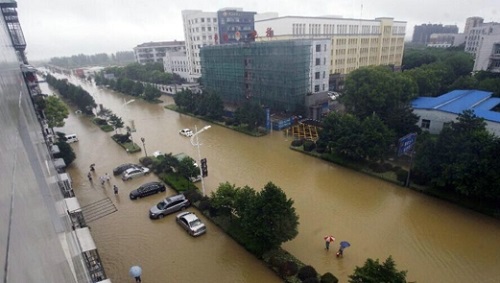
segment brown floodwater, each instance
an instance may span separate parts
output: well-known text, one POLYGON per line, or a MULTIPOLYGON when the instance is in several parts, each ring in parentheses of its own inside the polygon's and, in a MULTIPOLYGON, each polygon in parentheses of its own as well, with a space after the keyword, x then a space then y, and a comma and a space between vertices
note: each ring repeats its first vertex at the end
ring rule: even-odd
MULTIPOLYGON (((207 158, 209 175, 205 180, 206 193, 212 192, 223 182, 260 189, 269 181, 275 183, 293 200, 300 222, 298 236, 293 240, 283 244, 284 248, 304 262, 311 265, 320 273, 331 272, 345 283, 356 266, 362 266, 367 258, 384 260, 391 254, 400 270, 408 270, 407 281, 431 282, 500 282, 500 222, 495 219, 372 177, 288 149, 292 139, 279 130, 258 139, 215 125, 209 129, 199 135, 201 156, 207 158), (339 241, 351 242, 341 259, 334 257, 339 241), (337 240, 325 251, 323 239, 324 235, 333 235, 337 240)), ((113 167, 126 162, 137 162, 144 152, 128 154, 110 139, 111 133, 102 132, 85 117, 72 113, 61 130, 67 133, 76 133, 81 141, 71 145, 78 157, 68 170, 73 178, 75 192, 82 206, 109 196, 116 206, 117 212, 90 223, 91 228, 108 276, 115 282, 132 282, 127 270, 134 264, 143 267, 143 282, 280 282, 277 276, 214 225, 202 217, 208 226, 207 234, 197 238, 190 237, 176 224, 173 215, 154 222, 148 218, 148 209, 167 195, 175 194, 171 189, 165 193, 134 201, 128 200, 128 192, 143 183, 157 179, 153 174, 125 182, 113 177, 103 190, 100 185, 92 185, 86 178, 89 164, 96 163, 96 176, 112 171, 113 167), (120 189, 119 197, 115 197, 111 190, 111 184, 117 184, 120 189)), ((145 138, 145 145, 148 156, 157 150, 174 154, 183 152, 197 159, 197 152, 188 139, 178 134, 181 128, 202 128, 207 122, 166 109, 164 105, 173 103, 173 98, 163 96, 164 104, 150 104, 139 100, 127 103, 131 98, 70 77, 72 83, 81 85, 100 103, 122 117, 127 126, 133 119, 137 130, 133 135, 134 141, 142 147, 141 137, 145 138)), ((47 91, 47 84, 41 86, 47 91)))

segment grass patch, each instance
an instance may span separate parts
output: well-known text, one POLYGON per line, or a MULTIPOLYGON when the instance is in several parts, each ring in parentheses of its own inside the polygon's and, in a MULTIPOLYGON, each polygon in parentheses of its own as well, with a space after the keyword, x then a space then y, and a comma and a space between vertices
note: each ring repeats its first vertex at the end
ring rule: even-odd
POLYGON ((119 144, 123 147, 124 147, 127 152, 130 153, 140 152, 141 150, 140 146, 132 142, 126 142, 128 143, 119 144))
POLYGON ((113 126, 109 125, 102 125, 100 126, 99 126, 101 130, 103 130, 105 132, 110 132, 114 130, 113 126))
POLYGON ((159 176, 160 179, 172 188, 178 192, 181 193, 188 190, 192 189, 197 188, 194 184, 184 177, 178 173, 171 172, 169 173, 161 173, 159 176))

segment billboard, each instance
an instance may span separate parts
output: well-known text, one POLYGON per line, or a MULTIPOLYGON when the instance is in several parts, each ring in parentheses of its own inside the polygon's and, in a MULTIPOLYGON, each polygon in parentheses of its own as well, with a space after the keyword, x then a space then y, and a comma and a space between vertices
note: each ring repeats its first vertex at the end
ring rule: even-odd
POLYGON ((398 156, 405 155, 403 154, 409 155, 412 153, 413 149, 415 143, 417 138, 417 134, 415 133, 411 133, 399 139, 398 150, 398 156))

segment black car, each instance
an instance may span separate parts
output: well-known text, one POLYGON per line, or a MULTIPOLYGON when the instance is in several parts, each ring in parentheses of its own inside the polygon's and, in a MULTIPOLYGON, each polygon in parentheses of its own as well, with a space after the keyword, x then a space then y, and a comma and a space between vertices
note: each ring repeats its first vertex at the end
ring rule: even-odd
POLYGON ((113 169, 113 174, 115 175, 119 175, 121 174, 128 169, 138 167, 140 167, 140 165, 128 163, 124 163, 126 164, 122 164, 113 169))
POLYGON ((140 187, 130 192, 129 196, 132 200, 161 192, 165 192, 167 190, 166 189, 165 185, 160 182, 150 182, 140 186, 140 187))

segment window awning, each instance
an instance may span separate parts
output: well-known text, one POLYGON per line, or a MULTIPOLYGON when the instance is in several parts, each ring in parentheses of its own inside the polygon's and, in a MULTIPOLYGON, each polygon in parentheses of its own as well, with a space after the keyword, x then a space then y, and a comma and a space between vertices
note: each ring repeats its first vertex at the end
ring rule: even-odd
POLYGON ((81 228, 75 229, 76 234, 79 242, 82 249, 82 252, 88 252, 86 251, 96 250, 96 246, 94 241, 90 233, 90 231, 88 227, 83 227, 85 228, 81 228))
POLYGON ((70 198, 66 198, 64 199, 67 208, 70 213, 76 212, 80 212, 81 210, 80 204, 79 203, 76 197, 72 197, 70 198))

